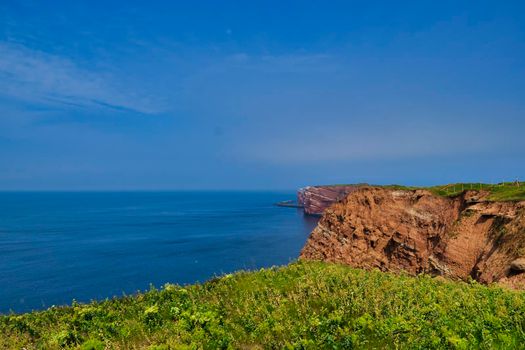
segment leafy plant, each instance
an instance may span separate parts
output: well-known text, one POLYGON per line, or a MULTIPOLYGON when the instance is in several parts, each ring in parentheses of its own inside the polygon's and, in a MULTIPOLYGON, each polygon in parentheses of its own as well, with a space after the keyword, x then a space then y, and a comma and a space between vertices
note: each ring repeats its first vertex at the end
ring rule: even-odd
POLYGON ((76 303, 69 307, 54 307, 47 310, 19 315, 0 316, 0 348, 5 349, 131 349, 264 349, 350 349, 355 348, 378 349, 392 348, 415 349, 490 349, 497 348, 516 349, 525 348, 525 293, 472 283, 444 281, 426 276, 412 277, 374 271, 369 272, 335 264, 299 261, 284 267, 248 272, 243 271, 205 283, 182 287, 170 284, 159 290, 153 288, 144 293, 84 305, 76 303))

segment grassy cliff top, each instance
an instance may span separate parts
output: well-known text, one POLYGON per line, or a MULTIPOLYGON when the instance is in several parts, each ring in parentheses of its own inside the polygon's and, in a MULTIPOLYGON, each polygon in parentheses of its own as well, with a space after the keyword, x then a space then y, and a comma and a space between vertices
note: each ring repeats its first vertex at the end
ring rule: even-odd
POLYGON ((525 182, 505 182, 503 183, 495 184, 473 183, 459 183, 426 187, 417 187, 394 185, 381 186, 384 187, 410 190, 419 189, 426 189, 437 195, 444 196, 454 196, 458 195, 465 190, 482 190, 490 193, 487 199, 493 201, 518 201, 525 200, 525 182))
POLYGON ((515 349, 525 347, 525 293, 484 286, 474 283, 448 282, 426 276, 414 277, 376 272, 368 272, 334 264, 307 262, 298 262, 285 267, 238 273, 221 277, 208 282, 184 287, 167 285, 160 290, 153 289, 145 293, 90 304, 51 308, 46 311, 0 317, 0 349, 52 349, 65 348, 88 349, 214 349, 238 348, 245 349, 280 348, 296 349, 407 348, 429 349, 434 348, 502 348, 515 349))
POLYGON ((362 183, 358 184, 341 184, 321 185, 315 187, 333 187, 356 186, 372 186, 381 187, 404 190, 410 190, 425 189, 430 191, 437 195, 451 197, 458 195, 465 190, 479 190, 488 191, 490 194, 487 199, 491 201, 520 201, 525 200, 525 182, 505 182, 497 184, 475 183, 456 183, 444 185, 428 186, 407 186, 394 184, 390 185, 371 185, 362 183))

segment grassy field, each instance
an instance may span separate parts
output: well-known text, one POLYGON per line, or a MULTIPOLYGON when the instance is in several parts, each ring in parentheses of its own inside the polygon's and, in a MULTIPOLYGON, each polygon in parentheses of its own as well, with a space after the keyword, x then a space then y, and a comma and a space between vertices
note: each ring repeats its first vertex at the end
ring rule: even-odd
MULTIPOLYGON (((490 192, 488 200, 495 201, 520 201, 525 200, 525 182, 505 182, 497 184, 475 183, 459 183, 443 185, 429 186, 408 186, 392 184, 393 185, 370 185, 373 186, 382 187, 394 189, 407 190, 425 189, 430 191, 437 195, 452 197, 460 194, 465 190, 482 190, 490 192)), ((353 184, 333 184, 331 185, 323 185, 319 187, 330 187, 349 186, 353 184)), ((355 184, 353 185, 368 186, 368 184, 355 184)))
POLYGON ((45 311, 0 317, 0 349, 56 349, 63 348, 86 349, 282 349, 353 349, 393 348, 412 349, 525 348, 525 293, 484 286, 474 283, 448 282, 426 276, 414 277, 376 272, 368 272, 334 264, 297 262, 285 267, 227 275, 205 283, 183 287, 168 284, 161 289, 101 302, 52 308, 45 311))
POLYGON ((404 186, 398 185, 387 185, 381 187, 410 190, 419 189, 427 189, 437 195, 452 197, 458 195, 465 190, 481 190, 491 192, 487 200, 496 201, 518 201, 525 200, 525 182, 504 182, 506 183, 494 184, 472 183, 460 183, 427 187, 404 186))

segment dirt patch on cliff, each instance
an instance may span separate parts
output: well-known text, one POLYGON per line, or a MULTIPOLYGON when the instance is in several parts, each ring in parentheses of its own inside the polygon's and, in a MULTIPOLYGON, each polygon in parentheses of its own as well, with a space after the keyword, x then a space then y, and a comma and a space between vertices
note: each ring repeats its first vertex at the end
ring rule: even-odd
POLYGON ((342 263, 361 268, 377 268, 383 271, 405 271, 411 274, 427 273, 465 280, 472 278, 484 283, 500 282, 509 286, 519 288, 525 284, 525 274, 511 269, 511 264, 514 260, 525 256, 525 202, 485 202, 487 193, 476 191, 467 191, 453 198, 437 196, 426 190, 397 190, 373 187, 363 187, 354 191, 342 200, 326 209, 318 225, 311 234, 301 253, 301 259, 321 260, 342 263))

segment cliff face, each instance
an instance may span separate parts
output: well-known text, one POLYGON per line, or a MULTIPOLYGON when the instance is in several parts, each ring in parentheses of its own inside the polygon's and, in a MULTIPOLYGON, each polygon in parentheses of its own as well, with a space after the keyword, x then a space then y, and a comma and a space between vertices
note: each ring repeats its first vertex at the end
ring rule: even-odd
POLYGON ((370 187, 362 187, 353 191, 345 198, 326 209, 318 225, 311 234, 301 253, 301 259, 323 260, 342 263, 361 268, 377 268, 384 271, 406 271, 411 274, 427 273, 465 280, 470 277, 484 283, 498 282, 517 288, 525 288, 525 275, 519 267, 520 259, 525 257, 525 202, 484 202, 485 192, 468 191, 455 198, 447 198, 436 196, 425 190, 404 191, 370 187))
POLYGON ((357 185, 347 185, 345 186, 310 186, 299 189, 297 196, 297 201, 299 205, 304 207, 304 213, 310 215, 321 215, 326 208, 338 201, 346 197, 350 193, 356 190, 361 186, 357 185))

